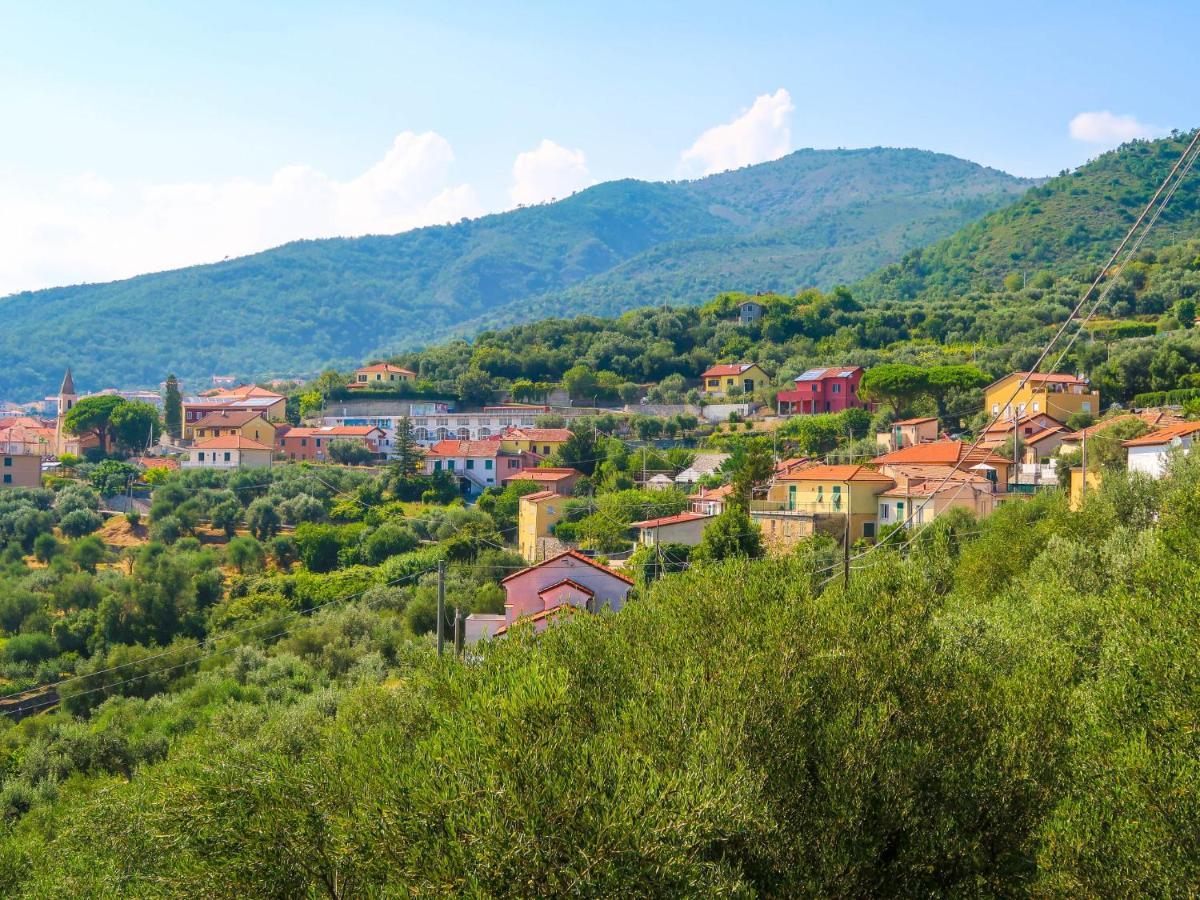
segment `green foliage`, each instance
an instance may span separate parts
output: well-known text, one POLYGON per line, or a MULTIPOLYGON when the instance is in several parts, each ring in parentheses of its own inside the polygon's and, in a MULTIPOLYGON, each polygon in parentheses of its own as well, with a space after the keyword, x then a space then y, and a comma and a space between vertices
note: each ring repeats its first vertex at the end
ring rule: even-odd
POLYGON ((165 430, 172 439, 180 439, 182 432, 182 399, 177 378, 173 372, 167 376, 164 389, 164 411, 163 418, 165 430))
POLYGON ((92 510, 84 509, 77 509, 68 513, 59 520, 59 528, 67 537, 78 538, 88 534, 100 528, 103 522, 101 516, 92 510))
POLYGON ((735 558, 760 558, 764 552, 760 528, 751 521, 745 507, 735 504, 729 504, 726 509, 705 527, 700 544, 694 550, 693 559, 700 562, 714 562, 735 558))
MULTIPOLYGON (((691 182, 656 184, 628 180, 598 185, 557 203, 389 236, 299 242, 223 263, 109 283, 19 294, 6 300, 7 326, 0 335, 0 395, 45 394, 56 388, 42 360, 77 355, 79 335, 88 336, 89 350, 75 373, 77 380, 156 384, 172 358, 183 381, 195 384, 215 371, 244 371, 249 364, 261 375, 316 371, 331 364, 356 365, 379 347, 415 347, 468 331, 557 314, 616 314, 650 296, 669 303, 690 303, 737 283, 789 287, 817 282, 829 286, 862 277, 905 251, 946 235, 1020 193, 1029 183, 952 157, 919 151, 879 149, 800 151, 780 160, 691 182), (192 335, 196 309, 206 310, 204 334, 192 335), (186 354, 177 353, 180 334, 192 334, 186 354), (738 254, 727 252, 731 238, 739 243, 738 254)), ((512 344, 494 367, 481 357, 477 370, 496 377, 512 355, 512 344)), ((435 369, 421 371, 424 377, 440 378, 435 369)))
POLYGON ((364 443, 356 441, 333 441, 329 446, 328 451, 331 460, 342 465, 365 465, 373 459, 374 455, 364 443))

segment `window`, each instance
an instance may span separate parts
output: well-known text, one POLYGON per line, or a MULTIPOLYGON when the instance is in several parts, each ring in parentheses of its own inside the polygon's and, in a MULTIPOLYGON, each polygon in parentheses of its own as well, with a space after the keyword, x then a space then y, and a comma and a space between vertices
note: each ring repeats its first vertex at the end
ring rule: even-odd
POLYGON ((4 467, 12 467, 12 457, 4 457, 4 467))
POLYGON ((359 374, 358 377, 358 381, 361 382, 365 382, 368 380, 368 376, 365 374, 359 374))
POLYGON ((841 383, 835 383, 831 386, 832 388, 832 393, 836 394, 841 393, 841 383))
POLYGON ((542 447, 542 451, 543 455, 549 455, 551 451, 551 448, 547 445, 542 447))
POLYGON ((302 438, 301 437, 300 442, 301 447, 306 447, 307 445, 307 438, 302 438))
POLYGON ((205 451, 198 451, 198 461, 202 463, 205 461, 205 451))
POLYGON ((819 385, 815 383, 814 382, 811 386, 811 391, 816 394, 819 390, 819 385))
POLYGON ((1092 406, 1090 401, 1085 401, 1081 403, 1082 408, 1082 412, 1089 413, 1092 411, 1092 406))
POLYGON ((4 473, 3 478, 3 484, 12 484, 12 475, 9 473, 4 473))
POLYGON ((225 451, 223 455, 224 461, 227 462, 231 461, 231 454, 229 451, 225 451))
POLYGON ((880 510, 880 514, 881 518, 885 520, 889 519, 890 505, 886 503, 881 504, 880 510))
POLYGON ((475 459, 468 459, 466 462, 466 468, 469 470, 473 470, 475 467, 475 459))
POLYGON ((493 469, 493 460, 489 459, 485 461, 485 469, 489 470, 493 469))
POLYGON ((875 523, 871 522, 865 522, 863 525, 863 537, 873 539, 875 536, 875 523))
POLYGON ((435 460, 433 468, 434 471, 441 471, 442 467, 442 460, 435 460))
POLYGON ((510 458, 508 461, 508 468, 512 469, 516 469, 520 467, 519 459, 510 458))
POLYGON ((841 485, 834 485, 832 488, 832 501, 834 509, 840 509, 841 505, 841 485))

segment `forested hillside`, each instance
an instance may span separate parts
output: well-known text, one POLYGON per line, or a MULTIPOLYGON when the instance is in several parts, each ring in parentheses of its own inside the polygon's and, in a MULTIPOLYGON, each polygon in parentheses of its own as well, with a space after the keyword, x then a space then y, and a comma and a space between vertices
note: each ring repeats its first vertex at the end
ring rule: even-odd
POLYGON ((49 393, 69 363, 82 387, 156 385, 170 369, 193 383, 219 371, 258 377, 308 373, 506 321, 528 321, 552 313, 616 312, 650 303, 701 303, 720 290, 794 290, 855 280, 917 246, 944 236, 1025 191, 1030 182, 944 155, 914 150, 800 151, 782 159, 696 181, 659 184, 628 180, 601 184, 559 202, 392 236, 298 242, 245 258, 104 284, 57 288, 0 299, 5 327, 0 333, 0 397, 49 393))
MULTIPOLYGON (((1043 269, 1059 274, 1084 272, 1104 263, 1178 159, 1191 136, 1191 132, 1156 141, 1134 141, 1104 155, 1071 173, 1065 173, 1027 192, 1020 200, 986 216, 948 238, 912 252, 863 281, 856 293, 865 298, 905 299, 949 296, 999 289, 1006 277, 1014 287, 1043 269)), ((1200 177, 1193 173, 1178 191, 1147 242, 1147 247, 1161 247, 1200 236, 1200 177)))
MULTIPOLYGON (((277 638, 285 595, 262 607, 262 631, 221 634, 204 654, 182 648, 173 681, 125 690, 78 723, 30 719, 7 732, 0 878, 8 896, 942 896, 1186 896, 1200 880, 1196 850, 1200 760, 1200 533, 1196 526, 1200 460, 1193 454, 1160 483, 1113 474, 1076 514, 1058 492, 1006 505, 987 520, 942 516, 901 553, 894 543, 858 563, 848 589, 825 571, 838 557, 818 540, 785 560, 730 560, 664 578, 618 615, 573 617, 538 637, 515 635, 466 662, 436 659, 428 646, 406 642, 405 605, 419 600, 385 587, 317 612, 277 638)), ((208 616, 253 622, 255 589, 236 587, 208 616)), ((61 567, 57 602, 86 603, 79 577, 61 567)), ((44 594, 53 580, 9 562, 11 577, 44 594)), ((147 592, 160 551, 140 557, 132 579, 147 592)))

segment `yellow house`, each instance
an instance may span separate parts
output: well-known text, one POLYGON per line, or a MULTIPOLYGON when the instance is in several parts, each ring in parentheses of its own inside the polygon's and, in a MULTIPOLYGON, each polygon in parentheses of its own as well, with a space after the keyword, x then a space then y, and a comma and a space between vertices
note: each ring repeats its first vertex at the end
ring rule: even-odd
POLYGON ((1087 379, 1065 374, 1047 374, 1018 372, 1007 375, 985 388, 985 409, 990 416, 1006 418, 1045 413, 1062 423, 1079 412, 1097 415, 1101 412, 1100 393, 1092 388, 1087 379))
POLYGON ((861 538, 873 539, 876 534, 880 494, 894 487, 894 479, 861 465, 821 465, 792 471, 778 477, 771 486, 765 501, 751 503, 751 515, 762 527, 767 544, 776 550, 786 550, 797 541, 819 531, 832 534, 840 539, 845 536, 849 516, 849 538, 852 543, 861 538))
POLYGON ((521 555, 534 564, 546 555, 541 550, 550 534, 550 529, 563 518, 566 499, 552 491, 543 491, 525 495, 520 498, 518 516, 518 548, 521 555))
POLYGON ((703 391, 709 397, 724 397, 733 389, 738 389, 747 395, 769 387, 771 379, 756 363, 734 363, 713 365, 701 375, 703 391))
POLYGON ((351 389, 363 389, 390 388, 398 385, 415 381, 417 377, 417 373, 389 363, 380 363, 356 369, 353 378, 348 386, 351 389))
POLYGON ((238 410, 222 409, 210 413, 192 425, 192 433, 195 440, 199 441, 222 437, 241 437, 268 446, 275 447, 277 427, 255 410, 238 410))
POLYGON ((1082 505, 1087 493, 1099 489, 1101 482, 1101 473, 1097 468, 1093 468, 1087 472, 1086 479, 1086 493, 1084 488, 1084 475, 1082 466, 1072 467, 1070 474, 1070 496, 1069 501, 1071 510, 1078 510, 1082 505))
POLYGON ((514 426, 506 429, 499 436, 502 451, 513 453, 527 452, 546 459, 573 435, 568 428, 523 428, 514 426))

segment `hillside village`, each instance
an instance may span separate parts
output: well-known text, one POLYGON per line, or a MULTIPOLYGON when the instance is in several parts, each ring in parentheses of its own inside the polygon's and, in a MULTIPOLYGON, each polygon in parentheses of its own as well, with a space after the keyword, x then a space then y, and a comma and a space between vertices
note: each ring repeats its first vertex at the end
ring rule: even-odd
MULTIPOLYGON (((759 362, 718 362, 695 372, 691 383, 672 375, 669 392, 684 402, 662 402, 663 385, 622 392, 627 402, 596 405, 594 379, 538 386, 538 403, 516 384, 505 396, 480 403, 465 395, 436 397, 417 389, 419 373, 394 362, 378 361, 307 384, 235 384, 225 378, 196 393, 185 392, 172 375, 159 394, 110 390, 81 395, 68 368, 57 396, 0 418, 3 488, 34 490, 90 483, 100 490, 99 514, 148 522, 161 537, 163 515, 154 488, 180 478, 225 478, 296 469, 319 479, 342 471, 412 483, 396 492, 429 507, 476 509, 495 515, 499 549, 517 553, 531 569, 572 570, 556 580, 537 579, 537 595, 514 596, 524 579, 498 581, 509 594, 501 612, 476 611, 459 623, 465 643, 502 635, 521 620, 542 629, 561 606, 620 609, 637 573, 654 577, 686 568, 691 556, 717 558, 732 552, 786 556, 815 541, 828 540, 849 554, 953 514, 979 520, 1041 492, 1065 490, 1077 508, 1113 468, 1158 478, 1200 430, 1195 405, 1109 406, 1084 374, 1013 372, 991 381, 974 366, 830 366, 810 368, 782 383, 759 362), (614 587, 606 592, 591 582, 597 577, 614 587), (941 415, 951 393, 955 412, 941 415)), ((251 510, 199 513, 234 537, 251 510)), ((760 321, 766 307, 750 298, 730 310, 738 326, 760 321)), ((337 509, 316 518, 338 521, 337 509)))

